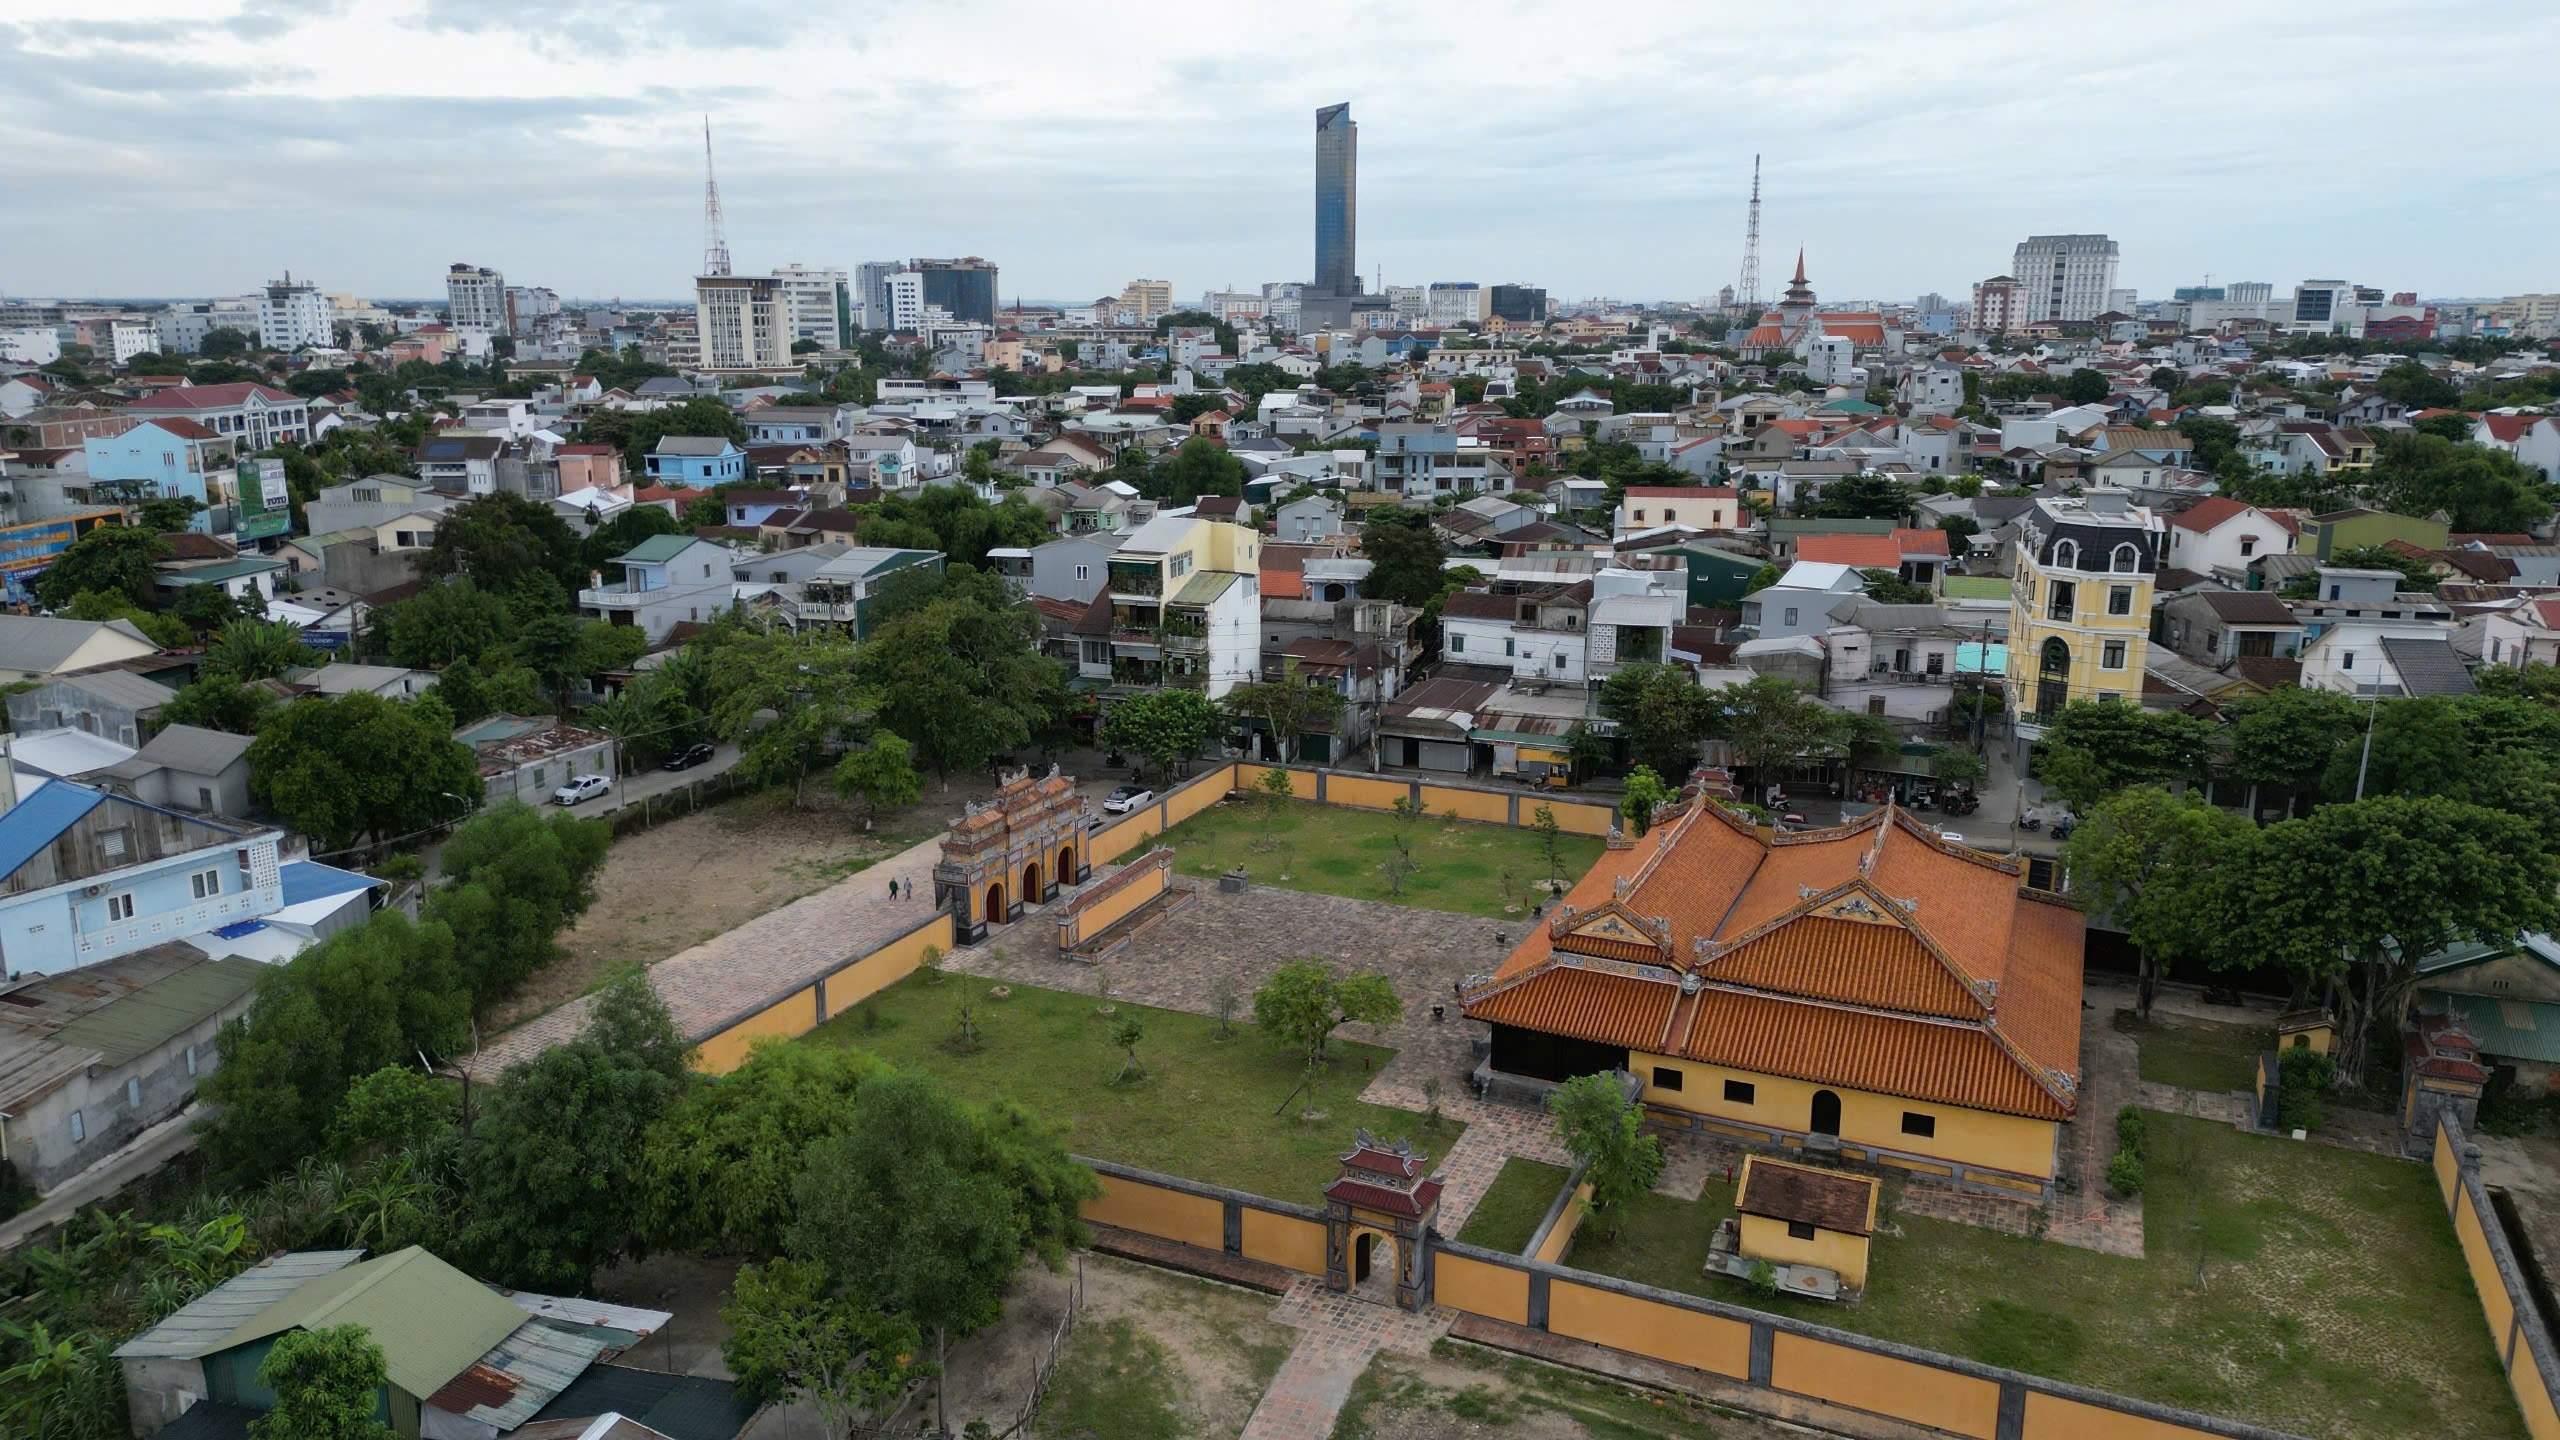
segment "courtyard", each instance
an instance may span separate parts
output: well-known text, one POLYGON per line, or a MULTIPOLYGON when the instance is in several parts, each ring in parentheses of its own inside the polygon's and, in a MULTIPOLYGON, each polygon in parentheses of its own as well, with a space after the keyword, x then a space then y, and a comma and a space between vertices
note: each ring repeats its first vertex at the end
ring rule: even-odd
POLYGON ((1230 799, 1167 831, 1155 843, 1173 846, 1178 874, 1209 878, 1241 865, 1260 884, 1492 918, 1523 915, 1546 896, 1544 887, 1551 871, 1568 884, 1590 868, 1604 844, 1597 837, 1558 834, 1553 867, 1538 829, 1453 820, 1436 814, 1409 820, 1391 814, 1295 800, 1253 798, 1230 799), (1397 842, 1402 837, 1411 868, 1399 875, 1397 842))

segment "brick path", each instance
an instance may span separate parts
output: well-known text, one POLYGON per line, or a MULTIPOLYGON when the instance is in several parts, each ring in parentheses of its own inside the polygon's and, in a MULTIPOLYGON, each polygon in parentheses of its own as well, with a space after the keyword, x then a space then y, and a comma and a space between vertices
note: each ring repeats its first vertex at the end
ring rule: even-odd
POLYGON ((1422 1357, 1449 1329, 1455 1313, 1437 1308, 1416 1315, 1372 1300, 1327 1291, 1319 1277, 1304 1277, 1294 1284, 1274 1308, 1272 1319, 1304 1331, 1247 1422, 1241 1440, 1327 1440, 1355 1382, 1381 1349, 1422 1357))
MULTIPOLYGON (((811 981, 918 924, 932 914, 930 873, 940 854, 939 835, 877 863, 835 885, 760 916, 649 967, 647 972, 683 1034, 699 1039, 748 1005, 811 981), (886 887, 893 876, 904 890, 915 883, 918 897, 889 900, 886 887)), ((591 998, 582 996, 492 1038, 467 1067, 476 1080, 494 1079, 508 1065, 574 1038, 584 1026, 591 998)))
POLYGON ((2094 1005, 2084 1005, 2081 1050, 2081 1082, 2077 1097, 2076 1119, 2063 1130, 2061 1154, 2063 1185, 2051 1205, 2046 1238, 2103 1253, 2139 1258, 2144 1252, 2144 1212, 2141 1198, 2114 1199, 2105 1190, 2105 1171, 2116 1150, 2115 1115, 2127 1103, 2150 1103, 2139 1093, 2150 1088, 2138 1079, 2138 1049, 2135 1037, 2114 1029, 2111 994, 2103 990, 2093 993, 2094 1005))

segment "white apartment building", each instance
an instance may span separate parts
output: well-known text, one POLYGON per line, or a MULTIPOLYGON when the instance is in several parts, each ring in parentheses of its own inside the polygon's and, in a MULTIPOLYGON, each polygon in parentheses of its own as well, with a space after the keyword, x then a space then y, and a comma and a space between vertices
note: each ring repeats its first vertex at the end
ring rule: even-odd
POLYGON ((150 321, 118 319, 108 323, 108 347, 114 364, 122 365, 139 355, 153 350, 157 340, 156 328, 150 321))
POLYGON ((705 370, 778 370, 791 368, 790 337, 785 324, 782 282, 773 276, 727 275, 698 277, 696 322, 700 349, 699 366, 705 370))
POLYGON ((158 352, 165 355, 191 355, 199 353, 207 336, 215 329, 229 329, 254 338, 259 334, 259 300, 243 297, 206 303, 171 305, 154 317, 158 352))
POLYGON ((847 272, 839 267, 806 267, 795 262, 775 269, 772 277, 779 282, 786 312, 786 347, 801 340, 812 340, 829 349, 840 349, 850 343, 846 330, 852 318, 852 286, 847 272))
POLYGON ((2119 245, 2102 234, 2033 235, 2015 247, 2010 274, 2019 281, 2023 313, 2017 318, 2024 323, 2089 321, 2104 312, 2115 283, 2119 259, 2119 245))
POLYGON ((518 330, 534 329, 542 319, 559 314, 563 308, 559 295, 552 288, 508 286, 506 290, 506 302, 511 325, 518 330))
POLYGON ((334 308, 310 281, 294 282, 288 270, 283 279, 267 284, 259 307, 258 330, 262 347, 287 352, 307 347, 327 347, 334 343, 334 308))
POLYGON ((1202 309, 1216 318, 1230 321, 1259 318, 1265 313, 1265 299, 1259 292, 1215 291, 1203 294, 1202 309))
POLYGON ((446 281, 448 304, 448 325, 455 327, 475 327, 488 332, 502 333, 508 328, 507 289, 502 273, 495 269, 456 262, 449 269, 446 281))
POLYGON ((1476 282, 1435 282, 1427 288, 1427 319, 1439 325, 1480 323, 1487 317, 1490 291, 1476 282))
POLYGON ((924 276, 919 272, 902 269, 886 278, 884 288, 888 304, 887 326, 894 331, 909 332, 919 329, 925 321, 924 276))
POLYGON ((891 278, 906 269, 902 263, 893 260, 858 263, 854 272, 854 301, 857 323, 862 329, 877 330, 892 328, 892 308, 889 286, 891 278))

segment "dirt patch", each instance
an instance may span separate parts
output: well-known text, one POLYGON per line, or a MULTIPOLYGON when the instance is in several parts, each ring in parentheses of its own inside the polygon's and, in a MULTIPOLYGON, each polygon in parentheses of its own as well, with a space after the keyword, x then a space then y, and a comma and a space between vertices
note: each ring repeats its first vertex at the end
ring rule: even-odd
POLYGON ((1764 1440, 1802 1436, 1805 1431, 1736 1415, 1692 1401, 1444 1339, 1428 1357, 1381 1353, 1359 1381, 1334 1430, 1336 1440, 1457 1440, 1495 1434, 1529 1440, 1764 1440))
MULTIPOLYGON (((1125 1321, 1162 1349, 1171 1373, 1160 1402, 1178 1416, 1183 1433, 1203 1437, 1236 1437, 1300 1332, 1271 1320, 1272 1297, 1087 1252, 1082 1258, 1084 1291, 1077 1331, 1080 1338, 1103 1332, 1116 1321, 1125 1321)), ((950 1427, 956 1432, 971 1418, 985 1418, 999 1431, 1009 1423, 1028 1391, 1034 1367, 1046 1349, 1073 1278, 1029 1271, 1008 1299, 1004 1321, 951 1354, 950 1427)), ((1097 1431, 1091 1418, 1052 1402, 1030 1432, 1051 1440, 1072 1440, 1097 1431)), ((1096 1346, 1071 1346, 1066 1365, 1103 1363, 1096 1346)))
POLYGON ((724 1379, 732 1378, 719 1349, 729 1334, 719 1315, 740 1266, 740 1261, 675 1253, 661 1253, 597 1271, 591 1286, 595 1298, 611 1303, 673 1312, 671 1322, 617 1359, 616 1363, 640 1369, 724 1379))

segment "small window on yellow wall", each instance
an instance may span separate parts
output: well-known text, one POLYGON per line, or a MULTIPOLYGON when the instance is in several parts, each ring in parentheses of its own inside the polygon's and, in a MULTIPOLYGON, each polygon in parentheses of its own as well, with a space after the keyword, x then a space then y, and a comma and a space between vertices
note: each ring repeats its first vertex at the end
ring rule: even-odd
POLYGON ((1664 1066, 1657 1066, 1652 1068, 1652 1083, 1654 1088, 1667 1091, 1678 1091, 1682 1089, 1684 1077, 1682 1072, 1676 1068, 1664 1066))
POLYGON ((1903 1112, 1901 1123, 1902 1134, 1925 1138, 1934 1138, 1936 1117, 1918 1112, 1903 1112))
POLYGON ((2311 1038, 2306 1034, 2298 1033, 2291 1037, 2291 1043, 2290 1048, 2308 1048, 2311 1038))
POLYGON ((1809 1241, 1815 1238, 1815 1227, 1811 1222, 1789 1221, 1787 1225, 1788 1236, 1792 1239, 1809 1241))
POLYGON ((1723 1082, 1723 1099, 1727 1102, 1747 1105, 1754 1103, 1756 1091, 1755 1083, 1729 1079, 1723 1082))

